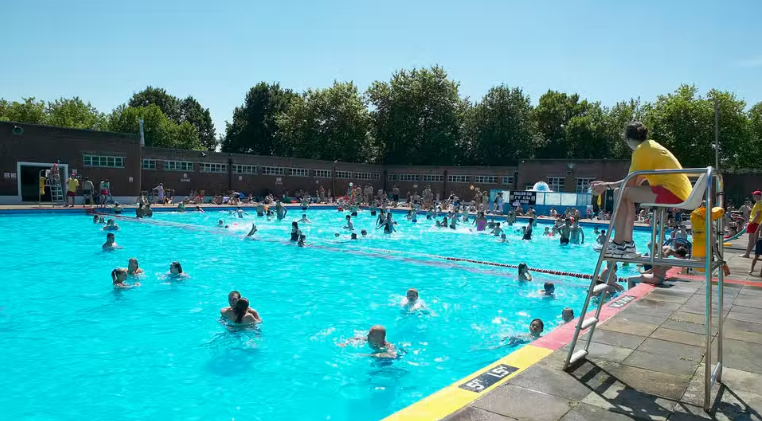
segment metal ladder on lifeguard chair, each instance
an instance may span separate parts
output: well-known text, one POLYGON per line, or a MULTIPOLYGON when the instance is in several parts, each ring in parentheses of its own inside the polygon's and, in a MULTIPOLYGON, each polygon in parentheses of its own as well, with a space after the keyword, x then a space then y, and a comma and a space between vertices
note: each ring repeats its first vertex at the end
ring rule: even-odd
POLYGON ((64 196, 62 183, 60 177, 57 182, 50 169, 40 170, 40 179, 39 204, 42 205, 42 197, 45 193, 45 187, 50 187, 51 203, 52 206, 64 204, 64 196))
POLYGON ((596 284, 604 261, 607 261, 608 276, 614 276, 613 266, 618 263, 644 264, 703 269, 706 276, 706 339, 704 384, 705 390, 704 409, 708 411, 711 404, 711 389, 715 381, 721 381, 723 363, 722 326, 724 273, 721 267, 724 263, 721 258, 717 259, 714 252, 723 257, 724 230, 722 217, 715 221, 716 235, 712 235, 713 231, 711 212, 715 193, 721 200, 723 189, 722 176, 711 167, 690 169, 639 171, 630 173, 622 182, 622 186, 626 186, 629 181, 639 176, 670 174, 684 174, 698 178, 688 199, 683 203, 671 205, 648 203, 640 204, 655 209, 652 224, 650 256, 627 259, 620 257, 606 257, 605 253, 612 234, 613 223, 619 211, 620 198, 615 196, 615 204, 605 242, 600 254, 576 328, 564 366, 564 370, 568 370, 574 364, 587 357, 595 330, 600 318, 601 310, 605 304, 606 293, 609 279, 602 279, 600 284, 596 284), (666 208, 678 208, 692 211, 701 207, 704 200, 706 208, 705 228, 706 238, 705 248, 706 254, 701 261, 682 259, 665 259, 662 254, 662 246, 664 242, 664 227, 666 208), (714 271, 718 271, 718 311, 719 317, 717 343, 717 364, 712 368, 712 280, 714 271), (591 298, 600 293, 601 297, 593 316, 586 318, 591 298), (587 329, 588 335, 583 349, 574 350, 580 336, 587 329))

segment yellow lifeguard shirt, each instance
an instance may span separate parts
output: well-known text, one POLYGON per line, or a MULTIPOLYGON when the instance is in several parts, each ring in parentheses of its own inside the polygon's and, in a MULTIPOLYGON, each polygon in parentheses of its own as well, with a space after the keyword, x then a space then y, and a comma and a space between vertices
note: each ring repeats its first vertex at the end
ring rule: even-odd
POLYGON ((67 185, 68 191, 72 192, 76 192, 77 187, 79 186, 79 182, 78 180, 74 178, 71 178, 67 180, 67 185))
MULTIPOLYGON (((633 151, 629 172, 648 170, 682 169, 681 165, 671 152, 660 144, 653 140, 645 140, 633 151)), ((683 201, 687 200, 692 190, 692 186, 686 174, 665 174, 663 175, 645 175, 641 177, 646 179, 651 186, 663 186, 683 201)))
POLYGON ((755 203, 751 211, 750 216, 749 223, 755 223, 753 222, 759 223, 758 219, 760 215, 760 212, 762 212, 762 201, 760 201, 755 203))

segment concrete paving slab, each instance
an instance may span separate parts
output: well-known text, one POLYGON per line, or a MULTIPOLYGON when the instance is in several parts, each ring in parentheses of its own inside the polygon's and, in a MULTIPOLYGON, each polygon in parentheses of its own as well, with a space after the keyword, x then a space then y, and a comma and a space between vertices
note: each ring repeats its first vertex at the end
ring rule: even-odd
POLYGON ((624 421, 638 419, 634 417, 614 412, 595 406, 581 403, 564 416, 560 421, 624 421))
POLYGON ((509 384, 505 384, 498 387, 488 394, 475 402, 473 406, 478 408, 522 421, 547 421, 560 419, 576 404, 565 399, 509 384))
POLYGON ((700 361, 704 354, 705 349, 699 346, 688 345, 655 338, 647 338, 638 349, 636 350, 660 355, 669 356, 680 359, 686 359, 694 361, 700 361))
POLYGON ((737 297, 733 304, 747 307, 758 308, 762 308, 762 298, 755 296, 750 296, 744 295, 744 296, 737 297))
POLYGON ((605 322, 600 325, 600 329, 640 336, 648 336, 656 330, 660 326, 651 324, 635 322, 631 322, 615 318, 606 322, 605 322))
MULTIPOLYGON (((696 324, 705 325, 706 321, 705 313, 694 313, 682 311, 678 311, 673 313, 670 319, 675 321, 682 322, 687 322, 696 324)), ((719 317, 713 317, 712 321, 713 325, 719 324, 719 317)))
POLYGON ((604 392, 600 393, 592 392, 581 402, 587 404, 611 411, 637 418, 655 420, 666 420, 671 414, 671 412, 675 405, 675 402, 670 400, 661 398, 641 392, 626 386, 620 382, 613 382, 604 392))
MULTIPOLYGON (((698 334, 705 334, 706 328, 704 324, 700 324, 685 322, 680 322, 672 320, 668 320, 661 326, 669 329, 693 333, 698 334)), ((713 328, 713 334, 716 334, 716 328, 713 328)))
POLYGON ((681 359, 670 356, 653 354, 636 350, 627 358, 623 362, 623 364, 663 373, 689 376, 693 374, 700 361, 694 361, 686 359, 681 359))
POLYGON ((597 330, 593 337, 593 342, 624 348, 635 349, 647 338, 644 336, 640 336, 607 330, 597 330))
POLYGON ((731 330, 723 330, 723 336, 727 339, 731 339, 754 343, 758 344, 762 344, 762 333, 744 331, 742 330, 729 329, 731 330))
POLYGON ((446 421, 514 421, 516 418, 511 418, 471 406, 469 406, 445 418, 446 421))
POLYGON ((663 373, 626 365, 609 362, 599 362, 598 365, 604 372, 629 387, 644 393, 669 399, 676 400, 680 398, 684 393, 691 379, 691 375, 675 375, 663 373))
POLYGON ((700 334, 660 327, 650 336, 653 338, 665 340, 673 342, 695 346, 705 346, 705 334, 700 334))
POLYGON ((734 304, 732 308, 731 312, 756 315, 761 319, 762 319, 762 309, 758 308, 742 306, 737 304, 734 304))
POLYGON ((554 370, 547 367, 536 365, 526 370, 508 382, 510 384, 566 399, 578 401, 581 400, 591 392, 591 388, 573 376, 560 370, 554 370))
MULTIPOLYGON (((596 342, 593 342, 588 349, 588 359, 594 361, 601 360, 617 362, 620 362, 627 358, 633 350, 632 348, 625 348, 613 346, 596 342)), ((584 349, 585 342, 580 340, 574 350, 584 349)))

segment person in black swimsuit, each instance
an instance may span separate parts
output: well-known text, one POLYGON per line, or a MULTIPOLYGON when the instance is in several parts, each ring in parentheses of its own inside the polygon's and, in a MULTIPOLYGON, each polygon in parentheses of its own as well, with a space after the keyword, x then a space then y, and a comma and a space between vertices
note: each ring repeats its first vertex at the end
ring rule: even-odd
POLYGON ((298 224, 295 220, 293 223, 292 221, 292 230, 290 236, 290 241, 292 242, 296 242, 300 239, 301 233, 298 224))
POLYGON ((524 230, 523 240, 531 240, 532 234, 532 226, 535 220, 530 218, 529 220, 528 227, 527 225, 525 232, 524 230))

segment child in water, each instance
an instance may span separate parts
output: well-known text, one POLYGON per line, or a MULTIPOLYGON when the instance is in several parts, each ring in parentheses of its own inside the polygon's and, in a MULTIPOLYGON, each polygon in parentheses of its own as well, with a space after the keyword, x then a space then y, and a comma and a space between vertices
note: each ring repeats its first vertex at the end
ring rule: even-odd
POLYGON ((506 346, 514 346, 530 342, 541 337, 541 333, 543 332, 544 328, 544 324, 541 319, 537 318, 532 320, 529 326, 530 333, 521 335, 509 336, 503 339, 503 341, 507 341, 506 346))
POLYGON ((113 288, 118 289, 128 289, 141 285, 137 282, 130 285, 125 282, 127 278, 128 274, 128 270, 123 268, 116 268, 111 272, 113 288))
POLYGON ((544 289, 539 292, 545 297, 547 297, 554 298, 555 286, 552 282, 545 282, 544 285, 544 289))
POLYGON ((532 281, 532 276, 531 273, 530 273, 527 264, 523 262, 518 265, 518 277, 520 281, 532 281))

